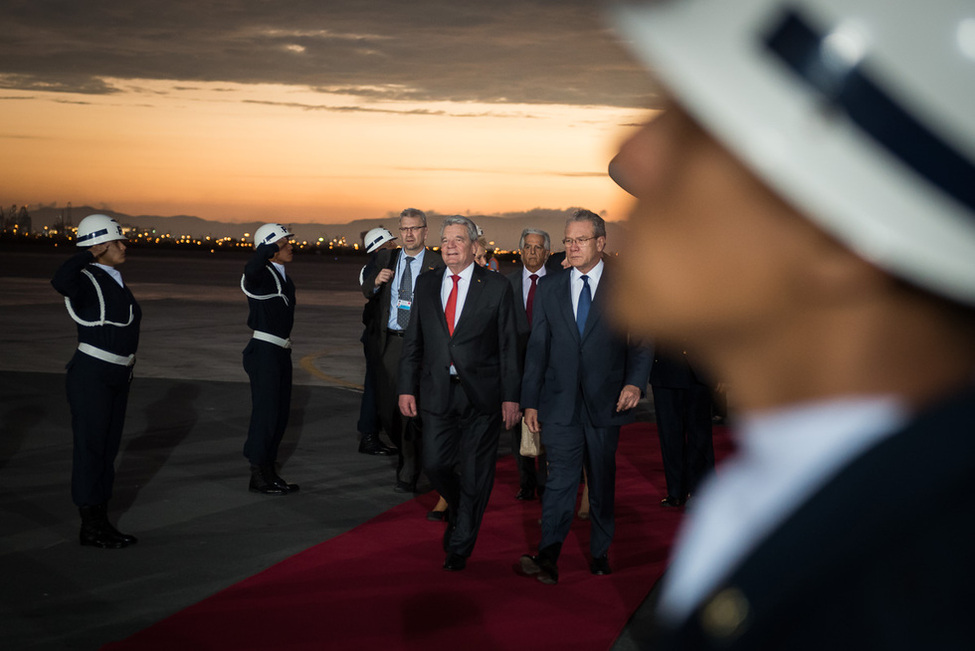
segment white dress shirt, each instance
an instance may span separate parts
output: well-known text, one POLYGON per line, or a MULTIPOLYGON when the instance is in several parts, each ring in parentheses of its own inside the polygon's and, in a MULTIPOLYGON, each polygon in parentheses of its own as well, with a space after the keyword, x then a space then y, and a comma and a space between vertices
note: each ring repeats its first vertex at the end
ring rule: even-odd
MULTIPOLYGON (((470 285, 474 266, 473 262, 458 274, 462 277, 458 282, 458 290, 457 294, 453 326, 455 327, 462 313, 463 308, 470 285)), ((445 310, 448 299, 453 287, 452 273, 448 267, 444 273, 441 291, 442 306, 445 310)))
POLYGON ((523 290, 522 294, 523 304, 527 310, 527 301, 532 282, 530 277, 533 273, 537 276, 536 283, 536 292, 537 290, 537 283, 546 275, 547 271, 544 265, 534 272, 529 271, 523 264, 523 272, 522 277, 523 283, 523 290))
POLYGON ((103 270, 107 273, 118 283, 120 287, 124 287, 124 285, 121 274, 115 267, 110 266, 99 263, 92 263, 93 265, 98 267, 103 270))
POLYGON ((718 468, 717 473, 706 482, 692 503, 675 544, 676 553, 664 580, 658 612, 665 619, 678 623, 687 617, 747 555, 798 507, 854 458, 903 426, 908 418, 908 411, 897 399, 887 396, 852 397, 795 405, 782 409, 746 415, 740 422, 737 453, 718 468))

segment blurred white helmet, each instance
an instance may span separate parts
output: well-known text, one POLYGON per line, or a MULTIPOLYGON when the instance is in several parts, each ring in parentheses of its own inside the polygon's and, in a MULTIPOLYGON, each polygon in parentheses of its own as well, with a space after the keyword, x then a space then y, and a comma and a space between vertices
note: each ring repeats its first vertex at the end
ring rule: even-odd
POLYGON ((975 305, 975 8, 968 0, 671 0, 625 4, 614 10, 618 31, 678 103, 792 205, 865 259, 928 290, 975 305))
POLYGON ((382 227, 378 227, 370 230, 365 234, 364 241, 365 249, 367 253, 372 253, 385 243, 392 240, 396 239, 388 230, 382 227))
POLYGON ((76 246, 83 247, 89 247, 110 241, 127 239, 119 223, 109 216, 102 214, 93 214, 82 219, 78 226, 76 236, 76 246))
POLYGON ((289 237, 293 237, 293 233, 289 232, 285 226, 277 223, 270 223, 260 226, 256 231, 254 237, 254 249, 263 244, 271 244, 276 242, 282 238, 289 237))

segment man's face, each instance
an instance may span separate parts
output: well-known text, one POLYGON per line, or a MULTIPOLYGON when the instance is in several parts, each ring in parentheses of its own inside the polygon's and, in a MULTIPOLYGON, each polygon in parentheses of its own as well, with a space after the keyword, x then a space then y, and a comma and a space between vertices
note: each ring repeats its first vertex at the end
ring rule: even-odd
POLYGON ((423 224, 423 220, 418 217, 400 217, 400 238, 404 251, 409 254, 416 253, 425 246, 425 239, 427 228, 423 224))
POLYGON ((475 255, 475 243, 469 237, 468 231, 462 224, 449 224, 444 228, 441 243, 441 255, 445 263, 454 274, 464 269, 474 261, 475 255))
POLYGON ((595 237, 593 224, 587 221, 573 222, 567 224, 565 230, 565 241, 566 259, 571 266, 576 268, 582 273, 586 273, 598 264, 605 245, 605 237, 595 237))
POLYGON ((289 263, 293 260, 293 246, 288 237, 283 237, 274 243, 280 248, 271 259, 272 261, 280 264, 289 263))
POLYGON ((124 240, 114 240, 107 243, 107 247, 105 251, 98 256, 97 262, 112 267, 116 267, 124 263, 126 259, 126 246, 124 240))
POLYGON ((678 108, 672 107, 625 143, 611 165, 611 173, 637 200, 630 216, 626 250, 619 257, 623 268, 615 284, 614 305, 617 315, 629 328, 660 340, 686 343, 702 352, 726 350, 747 338, 759 342, 782 323, 782 319, 796 312, 799 301, 809 288, 804 272, 817 238, 816 230, 755 178, 743 165, 678 108))
POLYGON ((524 245, 521 249, 521 258, 524 265, 530 272, 538 271, 545 263, 549 257, 550 251, 544 247, 544 236, 537 234, 527 234, 524 239, 524 245))

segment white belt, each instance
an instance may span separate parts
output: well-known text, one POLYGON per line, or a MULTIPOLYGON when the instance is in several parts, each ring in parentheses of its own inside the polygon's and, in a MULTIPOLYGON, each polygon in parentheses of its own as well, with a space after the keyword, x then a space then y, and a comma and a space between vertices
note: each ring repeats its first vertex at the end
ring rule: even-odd
POLYGON ((286 339, 261 331, 255 331, 253 333, 253 338, 273 344, 286 349, 290 349, 292 345, 290 338, 286 339))
POLYGON ((124 356, 117 355, 86 343, 78 343, 78 350, 83 353, 101 360, 114 364, 127 367, 135 364, 136 358, 135 354, 124 356))

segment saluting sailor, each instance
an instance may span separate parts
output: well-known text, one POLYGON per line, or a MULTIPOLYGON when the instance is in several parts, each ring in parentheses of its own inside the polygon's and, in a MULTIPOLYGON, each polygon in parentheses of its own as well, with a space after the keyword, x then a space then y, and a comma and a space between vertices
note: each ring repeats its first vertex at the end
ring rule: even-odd
POLYGON ((277 473, 276 463, 278 448, 288 422, 292 387, 292 367, 290 335, 294 320, 295 302, 295 286, 285 271, 285 264, 293 260, 292 233, 282 224, 270 223, 259 227, 254 235, 255 252, 245 267, 240 286, 248 299, 249 309, 248 326, 255 332, 243 352, 243 366, 250 379, 252 408, 249 430, 243 453, 251 465, 250 491, 271 495, 284 495, 299 491, 299 486, 285 482, 277 473))
POLYGON ((141 309, 116 268, 126 260, 126 238, 120 225, 110 217, 100 213, 85 217, 78 226, 76 245, 84 248, 63 263, 52 279, 52 286, 64 296, 68 313, 77 324, 79 344, 74 355, 67 365, 66 391, 71 413, 73 434, 72 499, 79 508, 82 521, 79 538, 81 545, 118 549, 137 543, 136 537, 119 532, 107 519, 107 503, 111 497, 115 474, 114 462, 120 445, 130 384, 140 332, 141 309))

